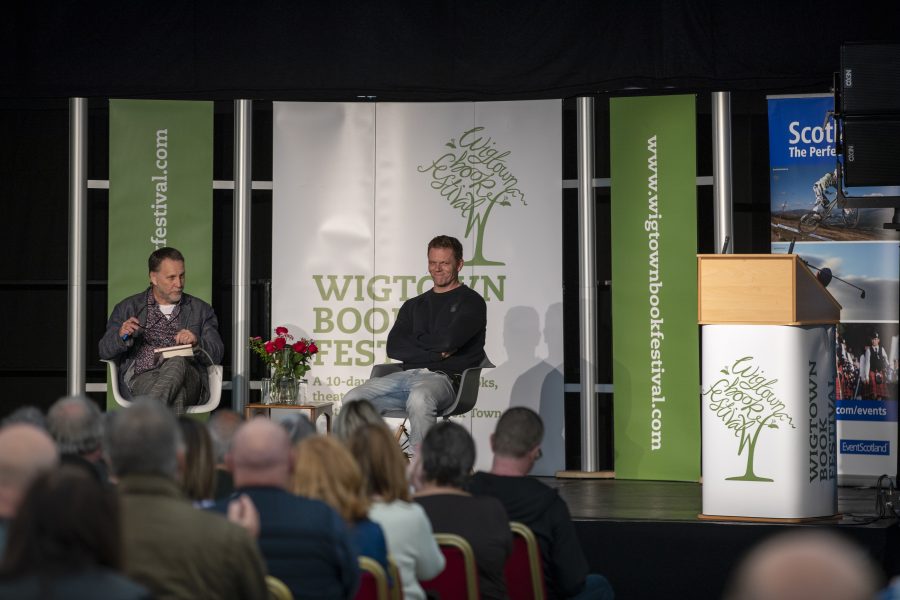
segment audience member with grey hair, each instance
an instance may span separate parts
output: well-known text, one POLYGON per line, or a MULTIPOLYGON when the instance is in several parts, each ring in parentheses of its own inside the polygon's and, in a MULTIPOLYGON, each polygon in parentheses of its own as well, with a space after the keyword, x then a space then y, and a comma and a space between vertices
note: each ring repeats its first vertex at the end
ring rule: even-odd
POLYGON ((292 446, 296 446, 299 442, 308 437, 317 434, 316 426, 312 423, 306 415, 302 414, 297 414, 281 422, 291 441, 292 446))
POLYGON ((476 455, 474 440, 466 429, 455 423, 444 420, 429 429, 423 441, 419 457, 423 483, 414 498, 425 510, 435 533, 446 533, 458 535, 468 541, 474 552, 479 579, 481 598, 502 600, 508 597, 504 579, 504 567, 513 547, 510 526, 504 507, 496 498, 488 496, 473 496, 462 489, 474 466, 476 455))
POLYGON ((74 396, 62 398, 52 405, 47 414, 47 420, 48 430, 55 440, 61 454, 73 454, 86 457, 95 455, 100 456, 103 434, 103 417, 95 402, 82 396, 74 396))
POLYGON ((41 410, 34 406, 26 405, 16 409, 1 421, 3 426, 19 423, 29 424, 46 431, 47 427, 46 419, 41 410))
POLYGON ((208 421, 207 425, 213 444, 214 458, 216 465, 215 500, 230 497, 234 490, 233 476, 227 464, 226 457, 230 451, 235 433, 240 426, 244 422, 244 418, 237 412, 227 409, 221 409, 214 412, 208 421))
POLYGON ((125 573, 161 598, 184 598, 267 599, 264 566, 255 542, 243 528, 213 513, 195 509, 180 491, 177 480, 184 453, 176 420, 169 408, 151 397, 136 398, 130 407, 117 411, 109 421, 105 447, 114 473, 119 479, 125 573))
POLYGON ((104 431, 104 418, 96 403, 84 396, 62 397, 50 407, 47 416, 47 426, 49 432, 56 442, 64 462, 77 463, 91 468, 102 482, 108 482, 107 470, 102 455, 102 446, 104 431))

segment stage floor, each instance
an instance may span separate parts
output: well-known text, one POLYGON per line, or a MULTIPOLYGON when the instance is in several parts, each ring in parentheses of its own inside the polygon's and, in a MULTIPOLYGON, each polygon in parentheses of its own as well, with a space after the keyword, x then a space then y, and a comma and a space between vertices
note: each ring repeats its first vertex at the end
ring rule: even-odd
POLYGON ((864 547, 888 577, 900 574, 900 530, 897 519, 878 519, 876 515, 876 490, 872 488, 839 487, 840 520, 806 525, 713 521, 697 518, 702 509, 701 485, 696 483, 540 478, 548 485, 557 488, 569 507, 578 535, 592 571, 604 574, 612 583, 618 599, 658 599, 661 593, 670 598, 720 599, 727 587, 730 575, 747 551, 765 538, 793 527, 826 527, 839 532, 864 547))
MULTIPOLYGON (((549 486, 557 488, 568 506, 573 519, 580 520, 699 521, 698 516, 702 511, 702 485, 698 483, 592 479, 572 479, 538 478, 549 486)), ((833 523, 842 526, 888 527, 897 523, 895 519, 883 519, 872 522, 876 514, 876 493, 875 488, 838 487, 838 507, 842 519, 833 523)))

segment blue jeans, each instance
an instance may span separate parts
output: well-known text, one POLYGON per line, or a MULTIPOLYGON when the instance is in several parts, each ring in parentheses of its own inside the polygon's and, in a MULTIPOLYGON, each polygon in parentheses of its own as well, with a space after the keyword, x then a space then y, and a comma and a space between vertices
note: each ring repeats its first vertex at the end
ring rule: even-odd
POLYGON ((349 391, 341 400, 345 403, 364 399, 370 401, 381 414, 397 411, 405 412, 410 421, 409 443, 411 452, 416 453, 426 432, 436 421, 437 415, 452 404, 455 399, 455 393, 451 381, 446 375, 425 369, 412 369, 370 379, 363 384, 349 391))

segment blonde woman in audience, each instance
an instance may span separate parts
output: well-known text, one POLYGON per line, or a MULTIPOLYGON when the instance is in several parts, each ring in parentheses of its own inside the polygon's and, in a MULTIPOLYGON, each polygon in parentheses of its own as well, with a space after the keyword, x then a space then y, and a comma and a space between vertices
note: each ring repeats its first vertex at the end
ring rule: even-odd
POLYGON ((183 416, 178 418, 179 427, 184 445, 184 464, 180 482, 182 489, 187 497, 197 505, 205 508, 211 506, 215 497, 216 465, 212 439, 205 424, 190 417, 183 416))
POLYGON ((359 463, 368 492, 373 502, 368 516, 381 526, 387 540, 388 551, 398 567, 403 587, 404 597, 409 600, 424 600, 425 594, 418 581, 432 579, 442 571, 445 565, 445 560, 433 536, 431 524, 421 506, 410 502, 409 486, 405 474, 406 460, 386 425, 382 424, 366 424, 357 429, 349 441, 349 449, 359 463))
POLYGON ((338 512, 348 525, 357 554, 375 559, 388 573, 387 551, 385 537, 381 527, 368 518, 370 502, 359 466, 347 450, 338 440, 328 436, 312 436, 304 439, 296 446, 296 457, 292 480, 291 491, 296 494, 325 502, 338 512))
POLYGON ((361 400, 344 404, 335 419, 334 428, 334 434, 341 441, 348 445, 356 430, 364 425, 369 424, 379 425, 384 424, 384 420, 379 414, 372 403, 367 400, 361 400))

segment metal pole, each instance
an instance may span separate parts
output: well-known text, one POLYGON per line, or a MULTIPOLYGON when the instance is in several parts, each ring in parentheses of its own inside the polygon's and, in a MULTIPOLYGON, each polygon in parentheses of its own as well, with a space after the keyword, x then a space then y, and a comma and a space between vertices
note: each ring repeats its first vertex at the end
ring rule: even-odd
POLYGON ((732 167, 731 120, 730 92, 712 92, 713 141, 713 155, 715 249, 715 253, 723 253, 723 248, 728 239, 728 247, 725 253, 733 253, 734 245, 733 228, 732 167))
POLYGON ((580 297, 579 302, 581 367, 580 371, 581 399, 581 470, 587 472, 598 471, 598 445, 597 404, 595 391, 597 376, 597 329, 596 325, 597 303, 597 282, 595 260, 595 219, 594 212, 595 196, 593 184, 594 144, 593 123, 594 99, 590 97, 579 97, 577 107, 578 178, 579 200, 578 225, 579 237, 579 277, 580 297))
POLYGON ((69 98, 70 121, 69 126, 69 229, 68 302, 67 394, 71 396, 84 394, 86 382, 86 268, 87 144, 87 98, 69 98))
POLYGON ((251 171, 252 155, 252 100, 236 100, 234 105, 235 115, 234 194, 233 211, 233 308, 232 365, 232 408, 240 414, 249 400, 249 349, 248 345, 250 318, 250 256, 252 175, 251 171))

